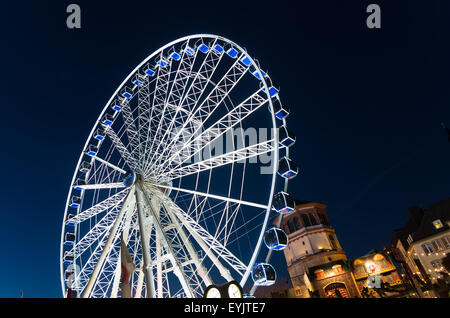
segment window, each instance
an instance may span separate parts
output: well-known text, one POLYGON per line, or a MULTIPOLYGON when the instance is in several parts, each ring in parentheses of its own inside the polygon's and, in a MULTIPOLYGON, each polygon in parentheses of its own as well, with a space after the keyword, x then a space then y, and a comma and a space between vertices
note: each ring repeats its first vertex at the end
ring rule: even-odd
POLYGON ((445 236, 447 237, 444 237, 441 239, 443 244, 446 249, 450 248, 450 236, 445 236))
POLYGON ((334 265, 332 268, 334 272, 334 273, 338 274, 343 273, 343 270, 342 265, 341 265, 337 264, 339 265, 334 265))
POLYGON ((295 232, 294 226, 292 220, 290 220, 292 219, 288 220, 287 225, 288 223, 289 232, 291 233, 295 232))
POLYGON ((312 225, 316 225, 318 224, 316 219, 313 214, 309 214, 310 221, 312 225))
POLYGON ((301 225, 300 225, 298 217, 294 217, 294 226, 296 230, 300 230, 301 229, 301 225))
POLYGON ((442 220, 436 219, 438 220, 434 220, 432 223, 436 230, 442 228, 443 226, 442 222, 440 221, 442 220))
POLYGON ((305 227, 311 226, 308 216, 305 214, 300 215, 302 216, 302 220, 305 227))
POLYGON ((431 264, 432 267, 438 269, 442 267, 442 263, 441 260, 434 260, 436 261, 432 261, 431 264))
POLYGON ((422 248, 426 254, 429 254, 434 252, 434 250, 431 244, 427 243, 425 244, 424 245, 423 243, 422 248))
POLYGON ((330 244, 333 250, 334 249, 338 249, 337 246, 337 244, 333 235, 331 234, 330 233, 329 238, 330 244))
POLYGON ((314 273, 316 277, 316 280, 319 280, 325 278, 324 270, 320 269, 318 271, 317 269, 314 273))
POLYGON ((444 249, 442 244, 440 240, 433 240, 432 242, 433 248, 434 246, 435 251, 440 251, 444 249))
POLYGON ((412 244, 413 240, 412 236, 411 235, 410 233, 407 238, 407 242, 410 244, 412 244))

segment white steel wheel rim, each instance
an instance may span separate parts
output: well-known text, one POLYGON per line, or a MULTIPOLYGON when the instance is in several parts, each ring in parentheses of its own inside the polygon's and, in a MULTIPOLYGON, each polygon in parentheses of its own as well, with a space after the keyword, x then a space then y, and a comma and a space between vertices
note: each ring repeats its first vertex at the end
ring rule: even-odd
MULTIPOLYGON (((92 142, 94 134, 97 128, 101 127, 101 123, 104 116, 110 110, 111 104, 122 90, 138 71, 142 70, 145 65, 159 54, 178 43, 199 39, 219 40, 230 44, 240 52, 240 54, 245 54, 251 62, 251 65, 255 67, 260 77, 264 77, 257 64, 246 52, 247 51, 235 43, 225 38, 219 36, 204 34, 198 34, 181 38, 165 45, 150 55, 135 68, 124 80, 111 97, 103 109, 96 122, 86 142, 78 161, 67 198, 67 202, 64 214, 64 219, 62 228, 60 257, 61 283, 63 294, 66 294, 65 268, 66 266, 63 261, 66 250, 65 244, 65 236, 68 232, 66 224, 67 217, 70 212, 69 205, 74 192, 73 185, 77 180, 81 163, 86 160, 86 156, 84 152, 92 142)), ((275 142, 272 150, 274 163, 272 169, 269 195, 267 196, 267 200, 259 234, 252 254, 246 266, 245 271, 239 279, 242 286, 246 283, 259 252, 271 210, 271 203, 274 192, 279 151, 278 146, 278 142, 275 142)), ((278 140, 276 128, 277 126, 273 110, 272 99, 267 96, 267 103, 269 107, 271 119, 271 125, 274 130, 274 141, 278 140)), ((114 197, 124 199, 124 195, 118 195, 119 192, 123 194, 127 192, 125 188, 112 194, 110 189, 107 197, 114 197)), ((107 176, 103 182, 117 179, 117 175, 112 174, 107 176)), ((268 85, 264 79, 261 83, 261 88, 268 92, 268 85)), ((114 149, 110 148, 106 156, 103 160, 107 161, 114 149)), ((82 238, 77 235, 77 239, 74 244, 75 247, 82 238)), ((90 190, 85 188, 82 192, 82 205, 84 202, 83 193, 90 190)), ((97 162, 98 160, 92 157, 91 162, 97 162)), ((92 205, 100 203, 94 200, 92 205)), ((93 250, 94 246, 89 246, 89 250, 93 250)), ((98 225, 97 220, 92 226, 98 225)), ((99 169, 108 169, 103 167, 99 166, 99 169)), ((191 296, 199 296, 199 293, 197 293, 191 296)), ((122 136, 127 132, 124 129, 122 136)), ((88 262, 80 264, 85 266, 88 262)), ((129 222, 137 222, 132 220, 129 222)), ((111 281, 110 284, 115 284, 111 281)))

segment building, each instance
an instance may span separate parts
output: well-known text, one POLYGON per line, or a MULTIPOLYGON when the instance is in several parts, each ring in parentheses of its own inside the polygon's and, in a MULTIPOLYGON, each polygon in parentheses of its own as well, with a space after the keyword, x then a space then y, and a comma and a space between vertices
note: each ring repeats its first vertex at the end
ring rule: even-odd
POLYGON ((435 297, 437 294, 430 290, 429 286, 438 283, 440 279, 448 277, 448 273, 442 263, 442 261, 450 251, 450 197, 444 200, 430 206, 426 210, 419 207, 410 207, 408 210, 410 217, 406 224, 401 228, 394 231, 392 239, 392 245, 396 249, 405 271, 416 289, 420 297, 435 297))
POLYGON ((382 252, 377 252, 375 249, 365 255, 357 258, 352 261, 352 267, 354 276, 360 292, 362 293, 365 288, 381 288, 382 284, 383 283, 390 287, 401 285, 403 284, 402 278, 388 253, 382 252))
POLYGON ((338 240, 334 229, 329 222, 326 211, 326 205, 321 203, 302 201, 297 200, 295 210, 291 213, 283 217, 281 228, 288 234, 289 245, 283 250, 296 297, 306 298, 313 297, 339 297, 348 298, 360 297, 360 293, 355 281, 352 270, 348 264, 347 257, 338 240))

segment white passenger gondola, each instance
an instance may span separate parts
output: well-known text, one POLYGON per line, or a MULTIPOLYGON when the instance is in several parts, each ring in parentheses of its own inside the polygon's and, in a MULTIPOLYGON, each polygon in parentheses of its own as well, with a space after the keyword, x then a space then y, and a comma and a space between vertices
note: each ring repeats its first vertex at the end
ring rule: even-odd
POLYGON ((275 211, 280 214, 285 215, 290 213, 294 211, 295 209, 295 201, 293 197, 287 193, 282 191, 274 195, 272 202, 272 206, 275 211))
POLYGON ((287 247, 288 242, 288 238, 285 232, 279 228, 275 227, 272 227, 265 232, 264 241, 267 247, 270 249, 280 251, 278 250, 282 250, 287 247))
POLYGON ((173 60, 178 61, 182 58, 181 57, 182 50, 178 47, 175 46, 170 49, 169 48, 168 57, 169 58, 173 60))
POLYGON ((204 44, 203 40, 200 40, 196 42, 196 46, 199 51, 206 54, 209 50, 209 46, 205 43, 204 44))
POLYGON ((196 49, 195 45, 190 44, 187 42, 182 45, 182 49, 187 55, 192 56, 195 54, 195 49, 196 49))
POLYGON ((63 263, 66 264, 72 264, 74 259, 74 256, 72 252, 68 251, 67 250, 64 254, 63 259, 63 263))
POLYGON ((114 118, 111 114, 105 114, 102 121, 103 124, 108 126, 112 125, 114 118))
POLYGON ((97 128, 97 129, 94 134, 94 138, 98 140, 103 140, 105 136, 105 130, 101 128, 97 128))
POLYGON ((272 265, 271 265, 267 263, 256 263, 253 268, 252 271, 251 275, 255 285, 260 286, 269 286, 275 283, 276 279, 276 274, 275 270, 272 265))
POLYGON ((123 183, 125 187, 129 187, 134 184, 134 183, 136 179, 136 174, 132 171, 128 171, 123 179, 123 183))
POLYGON ((297 166, 294 161, 286 157, 284 157, 280 159, 279 164, 278 174, 283 177, 287 179, 291 179, 297 176, 298 172, 298 170, 297 166))
POLYGON ((75 224, 76 223, 72 220, 74 217, 74 215, 72 214, 68 214, 67 218, 66 219, 66 225, 69 226, 74 226, 75 224))
POLYGON ((227 54, 228 55, 232 58, 234 59, 238 57, 239 51, 230 44, 228 42, 226 45, 225 43, 224 49, 227 54))
POLYGON ((147 64, 144 68, 144 73, 149 76, 151 77, 155 75, 156 71, 155 71, 154 67, 149 64, 147 64))
POLYGON ((121 90, 120 94, 121 96, 127 99, 131 99, 133 95, 132 89, 126 86, 121 90))
POLYGON ((81 190, 83 189, 82 186, 86 185, 86 181, 82 179, 77 179, 74 184, 74 186, 73 184, 74 189, 81 190))
POLYGON ((91 156, 96 156, 98 152, 98 147, 94 145, 90 144, 92 145, 89 145, 87 150, 86 153, 91 156))
POLYGON ((91 168, 91 164, 89 162, 85 161, 83 161, 80 166, 79 171, 83 173, 85 173, 89 172, 91 168))
POLYGON ((75 234, 73 233, 68 232, 65 236, 64 245, 70 245, 70 246, 74 244, 75 238, 75 234))
POLYGON ((283 146, 288 147, 292 146, 295 142, 296 140, 296 136, 288 129, 286 125, 284 125, 279 128, 279 143, 283 146))
POLYGON ((273 106, 275 115, 277 118, 281 120, 286 118, 289 114, 290 111, 288 106, 282 104, 280 100, 279 99, 275 99, 273 102, 273 106))
POLYGON ((133 84, 138 87, 140 87, 144 84, 145 78, 144 76, 138 73, 134 76, 133 80, 133 84))
POLYGON ((70 201, 70 207, 78 208, 80 206, 81 202, 81 198, 77 196, 72 196, 71 200, 70 201))

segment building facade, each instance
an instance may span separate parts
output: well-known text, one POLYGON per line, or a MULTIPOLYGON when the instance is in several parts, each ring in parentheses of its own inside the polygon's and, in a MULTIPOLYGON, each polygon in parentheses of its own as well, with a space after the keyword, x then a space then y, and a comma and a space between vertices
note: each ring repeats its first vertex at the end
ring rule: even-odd
POLYGON ((442 261, 450 251, 450 198, 444 200, 432 205, 427 209, 416 207, 410 207, 408 210, 410 217, 405 226, 394 231, 392 241, 392 245, 398 252, 405 268, 405 272, 409 273, 410 278, 417 290, 420 297, 437 297, 436 293, 430 290, 423 290, 425 285, 432 285, 438 283, 440 279, 448 278, 448 272, 443 265, 442 261))
POLYGON ((394 264, 394 263, 390 256, 386 253, 373 250, 367 254, 352 261, 352 267, 354 276, 360 292, 362 292, 364 288, 380 288, 382 283, 386 283, 390 287, 403 284, 402 278, 394 264))
POLYGON ((289 245, 283 250, 296 297, 305 298, 313 297, 348 298, 361 297, 352 271, 349 267, 346 255, 338 240, 334 229, 328 220, 325 204, 315 202, 297 201, 295 211, 283 217, 281 228, 288 234, 289 245))

